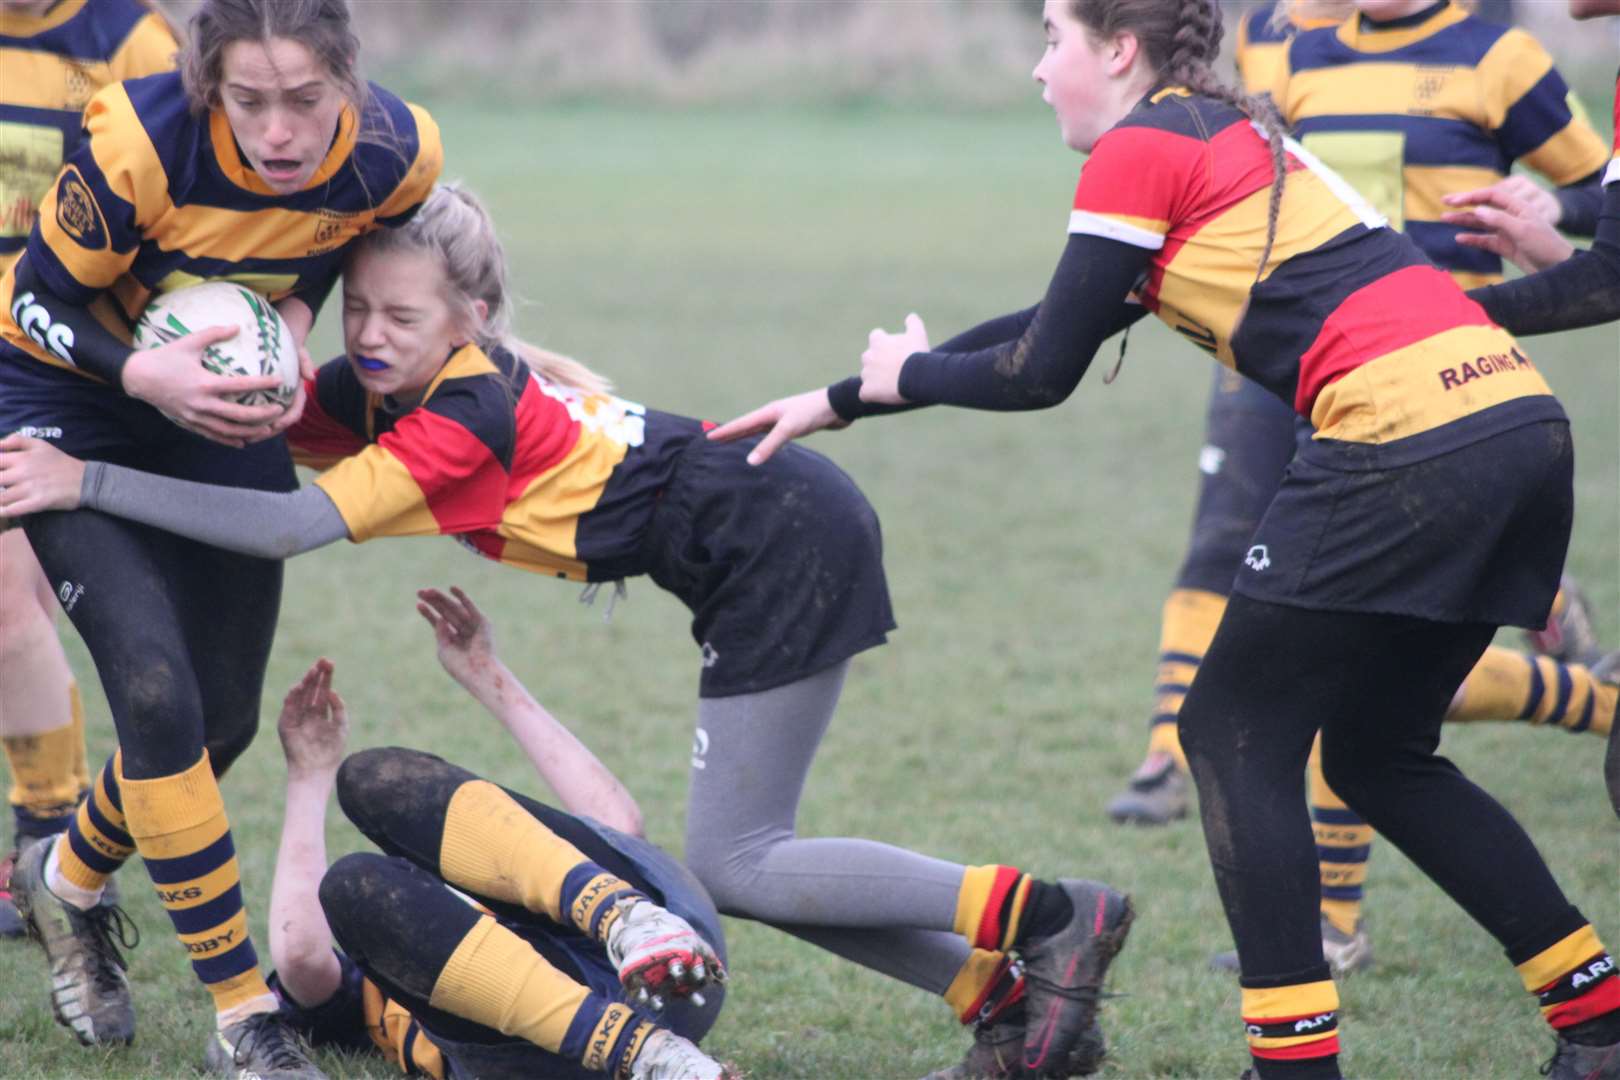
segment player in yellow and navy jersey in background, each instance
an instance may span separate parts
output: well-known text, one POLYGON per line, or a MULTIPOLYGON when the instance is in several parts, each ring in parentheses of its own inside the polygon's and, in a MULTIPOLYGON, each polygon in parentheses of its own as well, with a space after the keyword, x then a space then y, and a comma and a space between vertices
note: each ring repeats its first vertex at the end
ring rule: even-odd
MULTIPOLYGON (((1405 191, 1403 207, 1379 206, 1397 224, 1404 218, 1420 248, 1466 287, 1499 277, 1500 264, 1452 241, 1456 229, 1441 223, 1439 196, 1452 187, 1496 180, 1513 157, 1523 157, 1555 181, 1574 181, 1556 196, 1544 193, 1548 217, 1568 206, 1577 231, 1591 231, 1604 146, 1566 102, 1569 92, 1534 39, 1439 4, 1415 4, 1428 14, 1405 30, 1398 48, 1343 48, 1355 7, 1349 0, 1303 0, 1251 7, 1239 22, 1237 63, 1248 90, 1279 95, 1286 119, 1308 132, 1303 144, 1365 191, 1382 191, 1388 203, 1405 191), (1449 70, 1461 54, 1478 85, 1506 99, 1495 116, 1483 93, 1458 92, 1462 103, 1425 101, 1439 90, 1429 65, 1449 70), (1289 75, 1303 30, 1329 59, 1316 72, 1337 95, 1294 91, 1289 75), (1465 157, 1470 152, 1491 165, 1473 171, 1442 168, 1421 155, 1465 157), (1374 85, 1397 98, 1368 114, 1374 85), (1388 57, 1414 71, 1412 78, 1390 79, 1388 57)), ((1188 785, 1175 719, 1220 617, 1250 536, 1295 450, 1296 438, 1310 434, 1284 404, 1235 372, 1216 370, 1199 467, 1203 474, 1190 547, 1164 611, 1148 754, 1126 790, 1108 805, 1115 821, 1158 825, 1186 814, 1188 785)), ((1557 597, 1549 626, 1531 637, 1545 657, 1491 647, 1457 693, 1448 721, 1519 721, 1605 736, 1613 725, 1619 693, 1612 679, 1591 673, 1600 653, 1582 597, 1572 583, 1557 597)), ((1310 799, 1321 853, 1323 946, 1336 971, 1360 970, 1372 961, 1371 942, 1360 919, 1372 830, 1331 792, 1312 753, 1310 799)), ((1223 953, 1216 966, 1236 968, 1236 954, 1223 953)))
MULTIPOLYGON (((223 278, 251 286, 275 302, 301 344, 337 276, 345 248, 358 236, 405 222, 432 187, 442 159, 437 130, 427 114, 357 77, 358 47, 343 0, 204 0, 191 19, 178 70, 110 86, 89 99, 82 139, 46 195, 23 253, 0 282, 0 427, 181 477, 283 492, 297 485, 281 430, 298 412, 242 405, 227 396, 276 383, 275 376, 237 380, 211 375, 198 362, 203 350, 229 333, 212 327, 153 349, 132 350, 128 328, 153 294, 223 278)), ((48 954, 55 1016, 87 1044, 129 1043, 135 1017, 116 942, 127 943, 119 911, 99 904, 106 881, 138 850, 197 978, 211 995, 216 1026, 204 1054, 207 1069, 225 1075, 319 1076, 278 1015, 249 934, 232 835, 217 779, 255 735, 262 681, 279 606, 282 567, 151 532, 100 514, 33 515, 23 529, 97 666, 119 736, 119 747, 63 836, 24 848, 13 876, 13 898, 48 954)))
POLYGON ((596 584, 645 574, 689 608, 702 666, 687 816, 686 861, 723 912, 789 928, 794 935, 943 998, 960 1020, 992 1019, 996 1038, 976 1042, 968 1060, 1012 1054, 1037 1075, 1071 1075, 1094 1070, 1106 1048, 1097 1024, 1098 988, 1133 919, 1128 897, 1096 881, 1041 880, 1008 864, 966 866, 862 838, 800 837, 796 829, 797 804, 854 655, 882 643, 893 628, 877 516, 849 478, 824 458, 796 446, 766 470, 748 464, 749 447, 710 443, 704 423, 620 400, 585 366, 513 338, 504 257, 492 220, 470 191, 444 184, 406 227, 367 236, 349 257, 342 282, 346 355, 324 365, 309 389, 310 405, 288 437, 305 461, 324 470, 312 485, 288 494, 192 484, 123 467, 69 459, 43 441, 14 435, 0 442, 0 515, 86 506, 247 554, 285 558, 341 539, 449 535, 490 559, 546 576, 596 584))
MULTIPOLYGON (((92 95, 107 84, 172 69, 178 46, 172 31, 160 15, 140 0, 0 0, 0 197, 0 273, 18 258, 34 225, 37 212, 65 160, 80 144, 80 116, 92 95)), ((0 739, 14 781, 9 796, 15 822, 11 855, 0 858, 0 937, 20 937, 25 930, 9 895, 9 878, 17 847, 66 828, 74 806, 89 786, 81 698, 55 630, 54 614, 59 604, 21 530, 0 533, 0 739)))
POLYGON ((434 628, 440 660, 448 673, 497 718, 559 799, 559 809, 490 783, 436 756, 400 748, 369 749, 344 758, 347 719, 329 661, 318 661, 286 697, 278 726, 288 769, 283 826, 270 907, 272 984, 292 1025, 314 1045, 380 1053, 403 1071, 445 1080, 618 1077, 646 1080, 721 1080, 723 1068, 695 1045, 718 1018, 726 987, 713 979, 724 957, 724 941, 715 904, 685 866, 644 839, 638 805, 623 784, 521 685, 496 654, 491 624, 464 593, 419 592, 418 608, 434 628), (344 814, 385 852, 348 854, 327 867, 324 838, 325 809, 335 786, 344 814), (683 972, 666 1001, 634 991, 642 972, 660 964, 683 972))
POLYGON ((871 332, 858 378, 770 403, 714 431, 717 440, 768 430, 753 459, 762 462, 786 440, 869 415, 936 403, 1008 411, 1053 407, 1072 393, 1103 341, 1148 313, 1289 405, 1313 426, 1251 539, 1219 626, 1181 712, 1182 737, 1196 784, 1212 870, 1241 956, 1242 1022, 1254 1068, 1262 1080, 1339 1078, 1337 990, 1321 947, 1317 851, 1305 807, 1305 765, 1315 733, 1322 732, 1323 767, 1334 788, 1499 941, 1558 1038, 1557 1080, 1620 1076, 1620 977, 1590 924, 1562 893, 1529 838, 1508 812, 1435 753, 1446 707, 1501 625, 1543 626, 1559 583, 1573 515, 1573 466, 1567 418, 1525 351, 1353 189, 1290 138, 1270 104, 1225 87, 1211 71, 1224 30, 1214 0, 1047 0, 1047 51, 1034 70, 1068 147, 1088 154, 1071 207, 1068 242, 1039 305, 985 323, 935 350, 915 314, 900 333, 871 332), (1476 482, 1480 456, 1505 465, 1487 493, 1476 482))

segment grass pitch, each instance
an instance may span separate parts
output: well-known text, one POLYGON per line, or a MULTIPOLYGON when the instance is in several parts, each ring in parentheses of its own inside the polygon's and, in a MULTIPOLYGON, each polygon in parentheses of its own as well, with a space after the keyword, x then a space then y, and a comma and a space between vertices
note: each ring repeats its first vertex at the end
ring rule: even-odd
MULTIPOLYGON (((943 410, 871 422, 811 441, 853 473, 881 515, 900 632, 855 663, 842 706, 812 775, 799 822, 805 835, 865 835, 966 862, 1011 861, 1040 874, 1098 876, 1134 893, 1140 914, 1104 1016, 1113 1048, 1104 1077, 1234 1077, 1245 1064, 1234 980, 1206 970, 1208 954, 1230 946, 1195 823, 1132 831, 1108 824, 1102 808, 1142 753, 1161 603, 1182 552, 1193 499, 1209 361, 1150 321, 1136 328, 1120 380, 1103 387, 1112 343, 1071 402, 1048 412, 1010 416, 943 410)), ((511 114, 465 106, 437 111, 448 142, 448 169, 488 197, 506 238, 518 288, 534 302, 517 319, 524 334, 601 367, 632 400, 713 420, 855 371, 867 330, 919 310, 937 338, 1039 298, 1060 250, 1078 159, 1061 148, 1044 108, 957 115, 863 110, 650 112, 588 108, 511 114)), ((331 656, 354 723, 354 746, 403 743, 450 756, 508 785, 539 788, 503 735, 434 665, 430 635, 411 608, 415 587, 459 582, 492 613, 508 662, 631 786, 654 839, 679 850, 698 658, 679 603, 640 581, 609 622, 574 603, 577 589, 492 566, 441 540, 342 545, 293 561, 265 698, 264 733, 225 783, 260 954, 284 774, 272 726, 282 691, 316 655, 331 656)), ((1391 847, 1376 845, 1366 905, 1379 967, 1343 984, 1345 1068, 1362 1077, 1523 1077, 1548 1054, 1552 1041, 1497 946, 1391 847)), ((756 1078, 913 1077, 958 1058, 968 1039, 940 1003, 755 924, 728 922, 735 977, 727 1012, 707 1043, 756 1078)), ((0 946, 0 1077, 183 1077, 199 1063, 210 1011, 138 866, 121 876, 145 942, 131 955, 140 1035, 128 1052, 83 1051, 49 1019, 43 965, 31 947, 0 946)), ((1448 730, 1445 749, 1528 825, 1564 886, 1612 944, 1620 942, 1620 830, 1602 795, 1599 739, 1505 724, 1448 730)), ((1620 344, 1612 328, 1528 342, 1576 422, 1579 510, 1570 566, 1589 587, 1605 641, 1620 642, 1620 344)), ((69 646, 89 700, 94 754, 110 751, 111 729, 87 658, 69 646)), ((334 1077, 389 1076, 380 1059, 323 1057, 334 1077)), ((331 855, 365 845, 333 812, 331 855)), ((334 304, 317 334, 334 351, 334 304)))

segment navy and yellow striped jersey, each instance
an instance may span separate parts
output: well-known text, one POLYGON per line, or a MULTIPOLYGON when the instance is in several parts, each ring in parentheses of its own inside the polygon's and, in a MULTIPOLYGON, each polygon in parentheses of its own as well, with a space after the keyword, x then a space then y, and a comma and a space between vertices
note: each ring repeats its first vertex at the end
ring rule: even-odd
POLYGON ((1236 39, 1234 62, 1246 92, 1253 94, 1269 93, 1279 84, 1286 61, 1286 52, 1295 35, 1302 30, 1336 26, 1341 20, 1333 18, 1309 18, 1298 15, 1298 5, 1290 3, 1282 25, 1276 25, 1277 0, 1269 0, 1247 10, 1240 19, 1236 39))
POLYGON ((325 363, 308 391, 305 414, 288 434, 296 461, 325 470, 315 481, 335 503, 355 543, 382 536, 451 535, 490 559, 532 571, 575 580, 612 580, 645 572, 642 548, 659 490, 667 484, 679 452, 702 434, 702 424, 604 395, 583 396, 533 373, 505 349, 487 355, 473 344, 455 351, 412 410, 393 412, 385 399, 364 390, 344 358, 325 363))
MULTIPOLYGON (((87 138, 67 162, 43 203, 23 256, 32 272, 60 299, 89 308, 106 328, 123 338, 152 295, 211 280, 233 280, 276 300, 297 294, 316 311, 338 274, 346 244, 374 228, 402 224, 429 194, 441 168, 442 152, 437 128, 427 113, 372 85, 363 117, 345 107, 328 155, 303 191, 275 195, 241 158, 223 110, 199 116, 190 112, 178 73, 166 73, 109 86, 92 97, 83 117, 87 138)), ((15 265, 0 282, 0 334, 8 344, 42 362, 74 370, 71 360, 30 339, 12 317, 15 265)))
POLYGON ((1345 178, 1441 267, 1454 273, 1466 288, 1500 279, 1501 257, 1456 243, 1456 227, 1442 223, 1443 195, 1495 184, 1520 160, 1560 187, 1599 173, 1609 155, 1602 138, 1591 128, 1544 48, 1528 33, 1474 17, 1453 3, 1443 0, 1412 16, 1378 24, 1358 15, 1334 28, 1302 31, 1294 37, 1270 93, 1301 143, 1345 178))
POLYGON ((111 83, 172 70, 178 45, 166 21, 141 0, 62 0, 43 15, 34 16, 0 8, 0 169, 0 272, 12 263, 25 246, 40 204, 66 159, 79 145, 83 109, 95 93, 111 83))
POLYGON ((1254 281, 1265 241, 1274 169, 1269 148, 1245 115, 1228 105, 1172 87, 1155 93, 1099 139, 1082 171, 1071 214, 1070 232, 1105 237, 1155 252, 1137 296, 1161 320, 1221 361, 1281 397, 1312 422, 1317 438, 1380 445, 1435 432, 1409 449, 1425 453, 1455 448, 1468 433, 1454 424, 1492 407, 1520 410, 1528 417, 1563 415, 1546 384, 1509 336, 1350 187, 1292 139, 1275 241, 1260 283, 1254 281))

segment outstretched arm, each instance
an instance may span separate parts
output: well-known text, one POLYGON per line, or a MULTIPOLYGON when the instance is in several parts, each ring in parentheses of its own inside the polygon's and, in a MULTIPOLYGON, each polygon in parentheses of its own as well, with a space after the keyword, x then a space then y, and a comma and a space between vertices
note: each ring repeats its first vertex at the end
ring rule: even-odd
POLYGON ((642 818, 638 805, 623 784, 580 740, 538 702, 496 654, 491 622, 459 587, 451 587, 450 596, 432 588, 418 591, 418 610, 434 630, 439 660, 447 672, 501 722, 569 813, 587 815, 624 833, 643 836, 642 818))
POLYGON ((327 868, 324 833, 325 813, 348 737, 346 711, 342 699, 331 687, 333 664, 321 658, 286 695, 277 726, 288 768, 283 822, 270 900, 270 953, 281 987, 300 1005, 311 1008, 327 1002, 338 990, 342 979, 341 964, 333 950, 334 940, 319 901, 318 888, 327 868))
POLYGON ((41 440, 15 434, 0 440, 0 518, 13 518, 35 512, 89 508, 133 520, 227 550, 263 558, 285 559, 349 536, 347 526, 328 494, 313 484, 289 493, 269 492, 186 481, 99 462, 83 463, 41 440))

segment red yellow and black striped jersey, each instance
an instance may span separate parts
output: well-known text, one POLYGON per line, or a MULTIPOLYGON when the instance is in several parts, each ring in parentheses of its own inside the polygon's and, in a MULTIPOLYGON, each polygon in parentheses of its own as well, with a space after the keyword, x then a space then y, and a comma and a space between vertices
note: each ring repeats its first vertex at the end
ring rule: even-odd
POLYGON ((40 204, 67 157, 77 148, 81 135, 81 115, 90 98, 107 84, 173 69, 178 43, 164 19, 141 0, 62 0, 41 16, 0 9, 0 271, 8 267, 25 247, 40 204))
POLYGON ((1273 247, 1260 282, 1254 280, 1266 238, 1273 164, 1268 145, 1245 115, 1225 104, 1170 87, 1154 93, 1099 139, 1082 170, 1070 219, 1070 233, 1108 238, 1154 252, 1138 295, 1147 308, 1186 338, 1287 401, 1314 424, 1317 438, 1382 445, 1435 431, 1421 443, 1424 452, 1466 434, 1454 424, 1495 405, 1530 414, 1563 415, 1546 384, 1508 335, 1349 186, 1299 145, 1288 140, 1286 181, 1273 247))
POLYGON ((344 358, 326 363, 308 390, 306 413, 288 435, 297 461, 324 470, 316 482, 335 503, 355 543, 382 536, 452 535, 486 557, 531 571, 576 580, 612 580, 645 572, 642 548, 657 496, 669 479, 680 450, 702 435, 702 424, 604 395, 584 396, 541 377, 504 349, 489 355, 471 344, 454 352, 414 408, 392 412, 386 400, 363 389, 344 358))
POLYGON ((1279 82, 1286 63, 1287 47, 1300 30, 1336 26, 1340 20, 1332 18, 1305 18, 1297 13, 1298 4, 1290 4, 1281 26, 1276 23, 1277 0, 1272 0, 1252 7, 1245 12, 1239 22, 1233 59, 1246 92, 1253 94, 1270 93, 1279 82))
POLYGON ((1443 195, 1492 185, 1519 160, 1561 187, 1599 173, 1609 155, 1544 48, 1529 33, 1482 19, 1443 0, 1410 17, 1377 23, 1358 15, 1333 28, 1302 31, 1293 38, 1269 92, 1300 142, 1348 181, 1442 268, 1452 271, 1466 288, 1500 279, 1501 257, 1456 243, 1457 227, 1441 222, 1443 195))
MULTIPOLYGON (((231 280, 277 300, 296 294, 316 310, 339 273, 343 250, 350 241, 375 228, 403 223, 430 193, 443 159, 438 130, 427 113, 372 85, 363 116, 344 108, 331 149, 303 191, 277 196, 242 159, 223 111, 191 113, 178 74, 166 73, 109 86, 93 96, 84 114, 85 141, 69 159, 46 197, 23 257, 32 273, 64 302, 88 307, 106 328, 128 341, 129 327, 152 295, 210 280, 231 280)), ((71 359, 28 337, 12 318, 15 266, 0 281, 0 335, 10 345, 45 363, 74 370, 71 359)))

